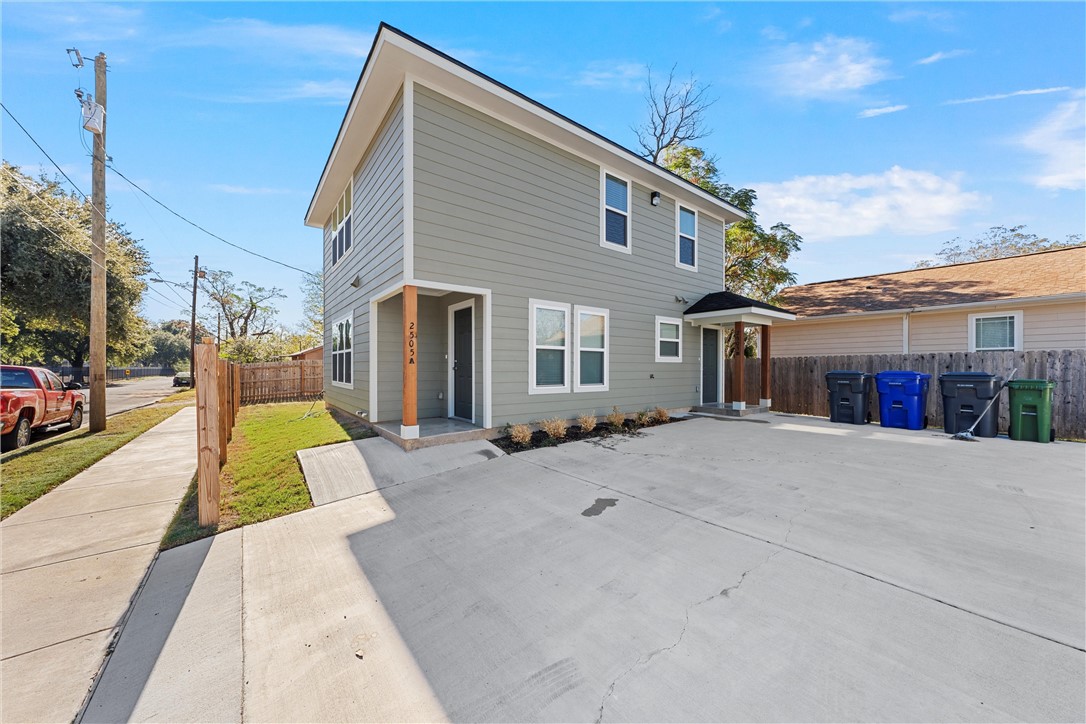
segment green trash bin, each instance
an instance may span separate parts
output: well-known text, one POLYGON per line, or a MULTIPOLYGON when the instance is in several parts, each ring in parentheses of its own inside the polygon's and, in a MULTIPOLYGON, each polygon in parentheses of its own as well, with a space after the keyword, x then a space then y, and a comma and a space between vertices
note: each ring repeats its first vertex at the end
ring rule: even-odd
POLYGON ((1055 383, 1045 380, 1021 379, 1008 382, 1010 414, 1009 435, 1010 439, 1040 442, 1045 443, 1053 441, 1055 437, 1051 424, 1052 410, 1052 394, 1055 383))

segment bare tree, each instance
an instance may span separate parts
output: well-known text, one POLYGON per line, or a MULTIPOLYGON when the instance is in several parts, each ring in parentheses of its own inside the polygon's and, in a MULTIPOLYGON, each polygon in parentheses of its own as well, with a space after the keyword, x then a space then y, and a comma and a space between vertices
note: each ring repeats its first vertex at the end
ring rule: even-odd
POLYGON ((284 296, 279 288, 264 288, 245 281, 235 284, 230 271, 208 270, 206 278, 199 285, 209 299, 208 306, 221 315, 227 329, 226 338, 231 339, 270 334, 274 327, 277 309, 271 302, 284 296))
POLYGON ((657 164, 664 150, 677 145, 686 145, 695 140, 708 136, 712 132, 704 126, 704 114, 717 100, 707 96, 711 86, 698 83, 692 74, 686 81, 678 81, 675 77, 676 66, 672 66, 663 88, 653 81, 651 66, 648 70, 647 89, 645 99, 648 106, 650 118, 647 122, 634 129, 644 157, 657 164))

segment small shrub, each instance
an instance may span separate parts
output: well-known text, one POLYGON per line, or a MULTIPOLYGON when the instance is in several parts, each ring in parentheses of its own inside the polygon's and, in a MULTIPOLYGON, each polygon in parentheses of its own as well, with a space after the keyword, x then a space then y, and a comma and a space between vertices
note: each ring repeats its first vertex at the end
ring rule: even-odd
POLYGON ((567 424, 565 420, 557 417, 543 420, 539 424, 541 429, 550 437, 556 439, 561 439, 566 436, 567 424))
POLYGON ((531 441, 532 433, 531 428, 525 424, 517 424, 511 426, 509 430, 509 436, 512 441, 519 445, 526 445, 531 441))
POLYGON ((617 406, 614 406, 611 413, 607 415, 606 420, 611 427, 617 430, 621 430, 626 419, 624 413, 620 412, 617 406))
POLYGON ((652 419, 652 413, 648 410, 643 410, 635 413, 635 422, 638 427, 643 427, 649 424, 652 419))
POLYGON ((591 414, 583 414, 576 419, 583 433, 590 433, 597 427, 597 418, 591 414))
POLYGON ((657 406, 652 412, 654 422, 661 424, 669 422, 670 418, 669 412, 665 409, 659 406, 657 406))

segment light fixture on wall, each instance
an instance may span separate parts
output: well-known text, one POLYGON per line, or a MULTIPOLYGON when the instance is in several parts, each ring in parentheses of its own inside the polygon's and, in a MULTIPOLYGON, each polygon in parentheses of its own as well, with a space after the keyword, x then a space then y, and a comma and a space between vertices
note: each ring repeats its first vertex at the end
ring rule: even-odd
POLYGON ((361 284, 361 279, 359 275, 356 275, 352 281, 351 280, 350 285, 354 288, 360 288, 361 284))
POLYGON ((657 191, 653 191, 650 196, 651 204, 654 206, 659 206, 661 198, 661 194, 657 191))
POLYGON ((689 305, 690 303, 687 299, 681 296, 676 295, 674 300, 678 303, 684 304, 685 305, 689 305))

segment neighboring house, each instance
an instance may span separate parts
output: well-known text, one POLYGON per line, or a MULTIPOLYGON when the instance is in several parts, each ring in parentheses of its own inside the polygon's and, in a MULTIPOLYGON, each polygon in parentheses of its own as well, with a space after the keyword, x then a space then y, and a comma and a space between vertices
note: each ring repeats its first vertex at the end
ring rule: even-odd
POLYGON ((305 360, 321 360, 324 358, 323 349, 323 345, 319 345, 284 356, 292 361, 305 360))
POLYGON ((695 318, 684 319, 684 310, 723 287, 724 225, 742 219, 744 213, 715 196, 413 38, 382 23, 306 215, 306 224, 325 229, 326 401, 335 407, 363 416, 406 441, 420 436, 419 419, 454 419, 482 429, 552 417, 571 419, 582 413, 630 412, 654 406, 679 409, 720 401, 723 324, 767 325, 790 314, 729 299, 700 307, 695 318))
POLYGON ((779 322, 774 337, 773 355, 781 357, 851 354, 880 354, 1081 349, 1086 348, 1086 245, 1069 248, 997 259, 816 283, 788 288, 781 293, 781 304, 797 314, 797 320, 779 322))

